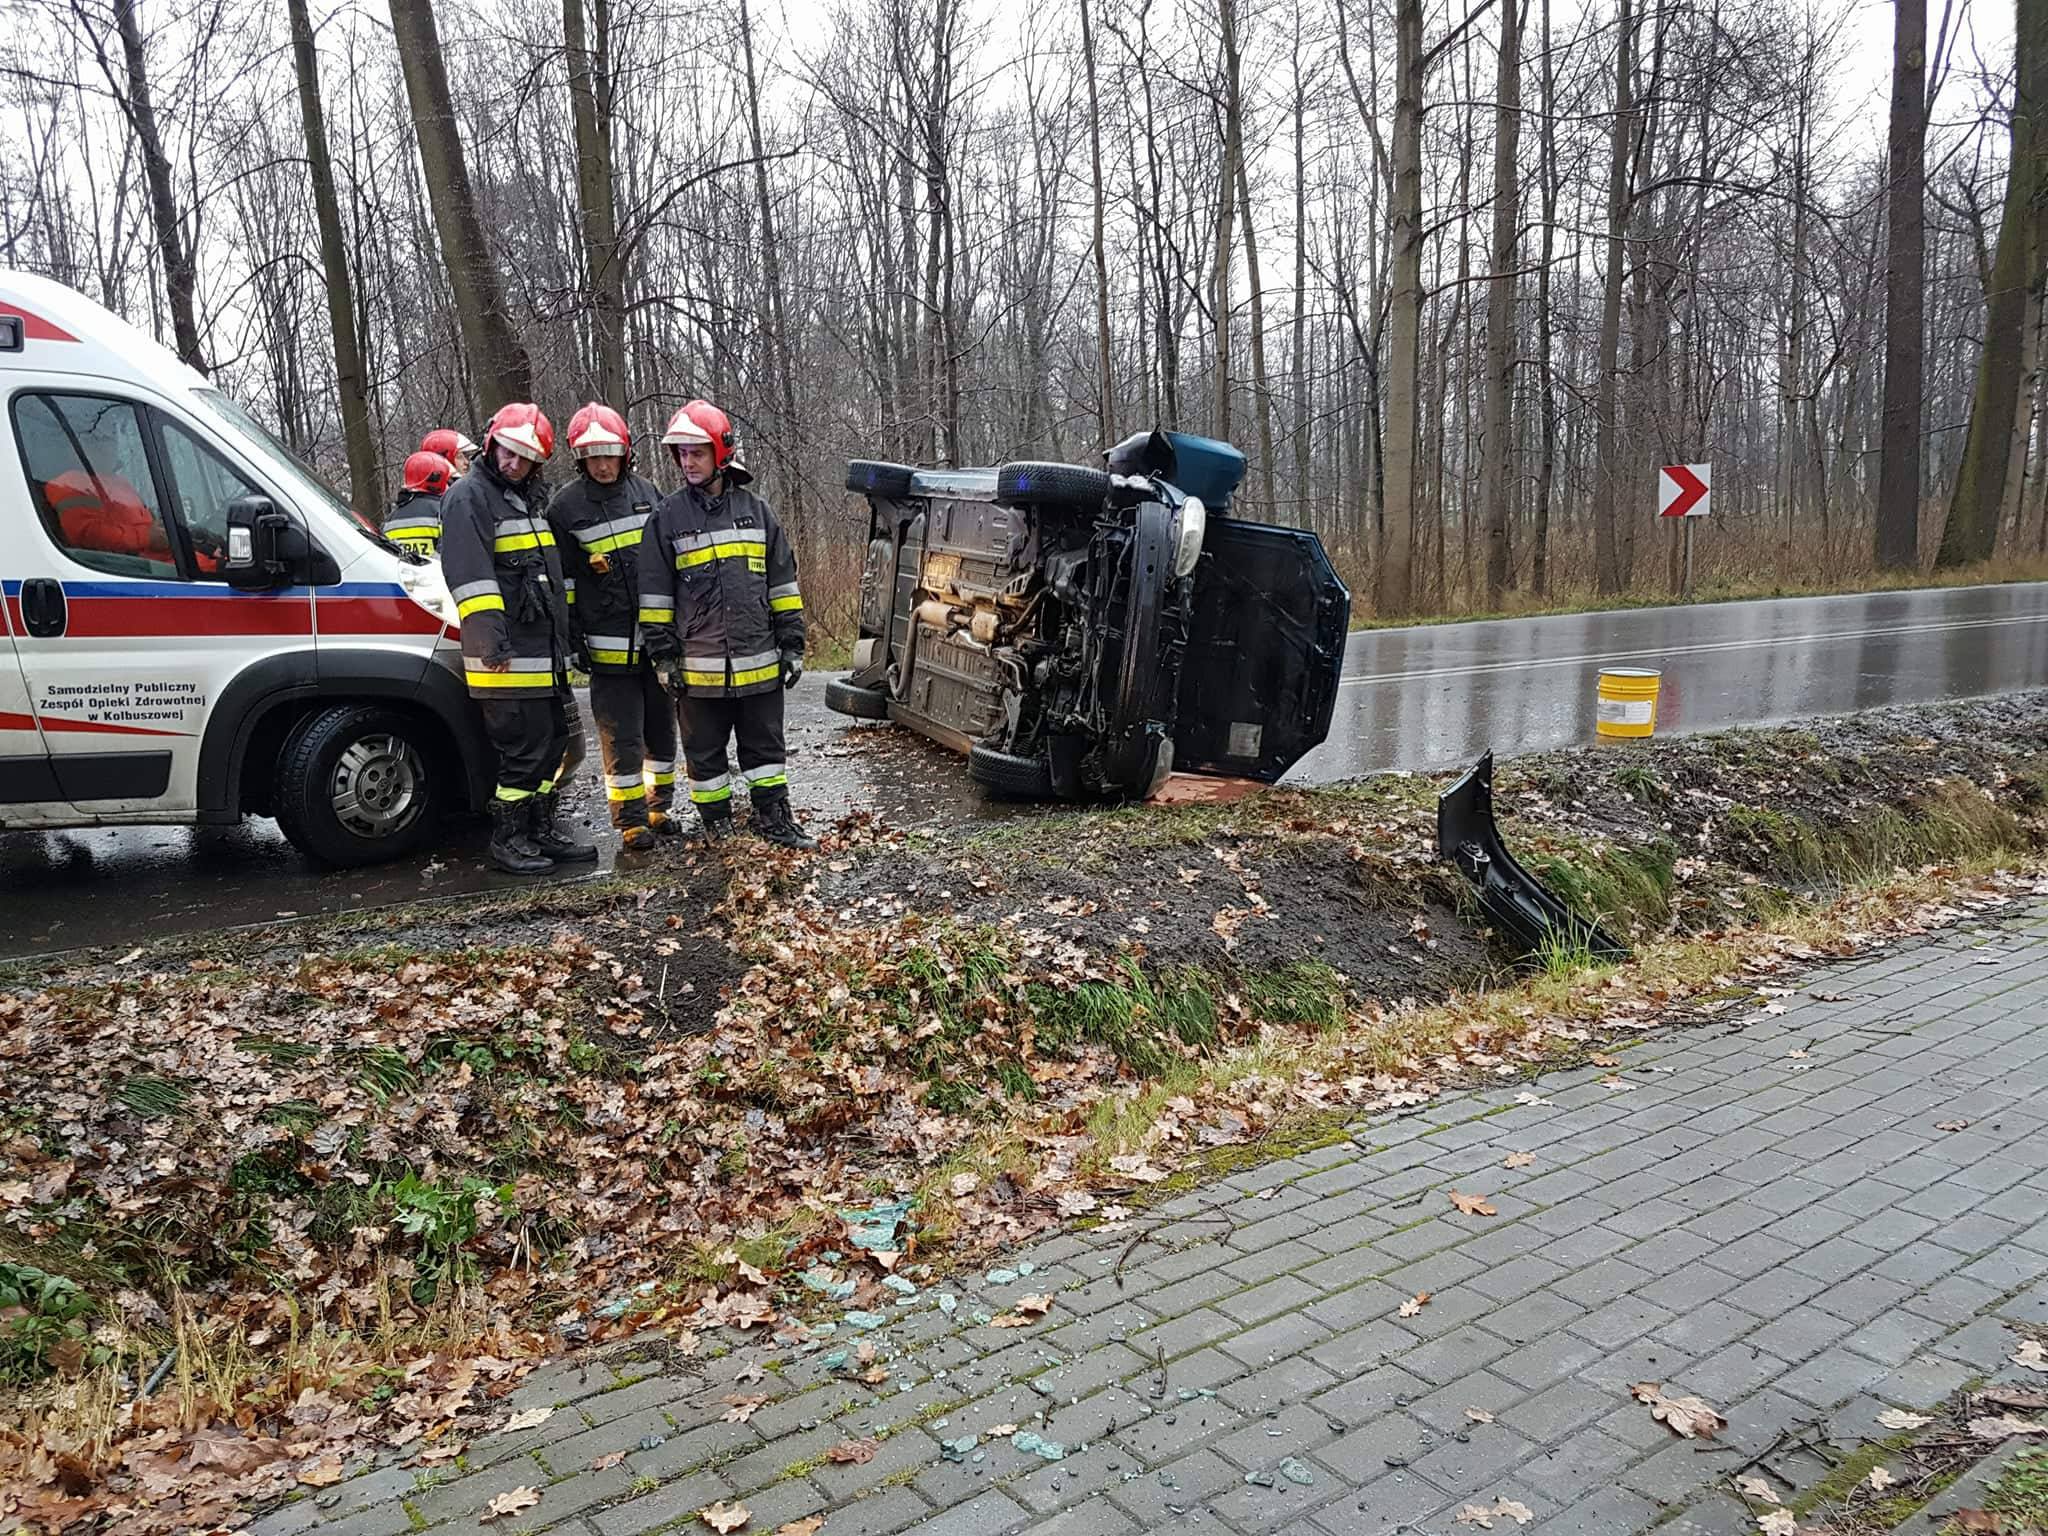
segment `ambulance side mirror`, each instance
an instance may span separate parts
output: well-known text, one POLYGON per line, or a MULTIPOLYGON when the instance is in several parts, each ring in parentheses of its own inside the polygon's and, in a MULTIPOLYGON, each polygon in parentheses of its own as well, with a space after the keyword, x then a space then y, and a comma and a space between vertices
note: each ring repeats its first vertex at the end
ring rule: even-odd
POLYGON ((233 499, 226 508, 227 553, 222 568, 230 586, 242 589, 266 590, 285 583, 289 572, 281 551, 281 537, 290 521, 267 496, 253 495, 233 499))

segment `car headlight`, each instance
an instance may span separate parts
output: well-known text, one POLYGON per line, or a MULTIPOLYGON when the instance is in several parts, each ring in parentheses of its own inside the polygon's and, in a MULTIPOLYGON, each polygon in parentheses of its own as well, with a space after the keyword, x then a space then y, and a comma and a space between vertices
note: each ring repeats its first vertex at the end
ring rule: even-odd
POLYGON ((412 601, 433 613, 445 624, 460 627, 459 609, 448 588, 438 560, 430 560, 421 565, 401 564, 397 576, 398 583, 412 601))
POLYGON ((1174 571, 1176 579, 1184 579, 1192 573, 1201 553, 1206 529, 1206 507, 1198 497, 1186 496, 1180 506, 1175 527, 1174 571))

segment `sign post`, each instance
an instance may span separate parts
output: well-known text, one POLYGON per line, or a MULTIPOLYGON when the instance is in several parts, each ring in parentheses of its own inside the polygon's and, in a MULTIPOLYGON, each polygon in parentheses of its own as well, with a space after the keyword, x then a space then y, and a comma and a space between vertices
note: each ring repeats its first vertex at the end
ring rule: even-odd
POLYGON ((1683 519, 1683 558, 1682 594, 1690 596, 1693 585, 1693 545, 1694 519, 1709 516, 1711 504, 1711 463, 1686 465, 1666 465, 1659 470, 1659 516, 1683 519))

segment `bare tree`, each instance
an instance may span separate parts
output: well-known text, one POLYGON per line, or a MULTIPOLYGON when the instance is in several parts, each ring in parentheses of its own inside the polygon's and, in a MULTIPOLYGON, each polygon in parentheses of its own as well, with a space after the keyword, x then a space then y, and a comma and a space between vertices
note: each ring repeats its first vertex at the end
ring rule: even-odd
POLYGON ((1893 0, 1895 25, 1889 140, 1886 314, 1880 472, 1875 528, 1875 557, 1881 569, 1911 569, 1918 566, 1918 520, 1924 392, 1923 357, 1925 132, 1926 128, 1926 0, 1893 0))
POLYGON ((1091 171, 1092 256, 1095 272, 1097 411, 1101 444, 1107 448, 1116 438, 1114 373, 1111 357, 1110 292, 1105 231, 1106 217, 1101 135, 1101 112, 1097 84, 1096 55, 1089 0, 1079 0, 1087 88, 1091 171))
POLYGON ((563 33, 574 125, 578 195, 597 364, 597 383, 599 398, 622 410, 628 403, 625 345, 624 252, 618 237, 613 178, 609 0, 590 0, 596 36, 593 48, 585 22, 584 0, 562 0, 563 33))
POLYGON ((1500 38, 1497 55, 1492 238, 1486 337, 1485 405, 1481 436, 1480 482, 1486 542, 1485 603, 1488 609, 1499 609, 1510 575, 1509 516, 1512 463, 1511 409, 1519 224, 1520 43, 1524 17, 1519 0, 1502 0, 1500 38))

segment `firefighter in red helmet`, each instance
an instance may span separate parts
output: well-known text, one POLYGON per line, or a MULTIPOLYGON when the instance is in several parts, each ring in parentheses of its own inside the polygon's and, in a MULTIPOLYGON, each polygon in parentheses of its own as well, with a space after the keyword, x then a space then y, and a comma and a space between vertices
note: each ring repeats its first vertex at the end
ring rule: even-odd
POLYGON ((674 707, 646 655, 637 623, 639 544, 661 493, 634 472, 630 432, 620 413, 595 401, 580 408, 569 421, 566 440, 580 473, 554 496, 546 512, 564 569, 571 632, 579 666, 590 674, 590 704, 597 723, 609 812, 628 850, 651 847, 656 832, 674 830, 670 816, 676 778, 676 724, 674 707))
POLYGON ((459 478, 467 473, 480 449, 465 435, 453 428, 441 428, 428 432, 420 443, 420 451, 438 454, 450 462, 452 469, 452 478, 459 478))
POLYGON ((489 858, 501 869, 520 874, 544 873, 557 863, 595 860, 595 847, 565 837, 557 828, 557 784, 577 720, 567 678, 571 644, 562 570, 552 531, 537 504, 536 475, 555 447, 553 427, 536 405, 519 401, 502 407, 490 420, 479 459, 443 500, 442 568, 460 615, 466 678, 499 759, 489 858))
POLYGON ((436 554, 441 528, 441 502, 456 477, 451 463, 440 454, 423 450, 410 455, 404 463, 402 489, 383 521, 384 536, 422 558, 436 554))
POLYGON ((792 816, 785 763, 783 692, 802 676, 805 622, 794 554, 772 510, 745 486, 752 477, 735 461, 736 438, 727 414, 704 400, 693 400, 675 413, 664 434, 686 484, 662 502, 649 527, 640 562, 640 621, 647 651, 673 680, 679 702, 691 798, 711 839, 729 838, 734 828, 726 743, 736 737, 738 767, 752 801, 751 831, 770 841, 807 851, 817 846, 792 816))

